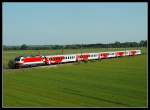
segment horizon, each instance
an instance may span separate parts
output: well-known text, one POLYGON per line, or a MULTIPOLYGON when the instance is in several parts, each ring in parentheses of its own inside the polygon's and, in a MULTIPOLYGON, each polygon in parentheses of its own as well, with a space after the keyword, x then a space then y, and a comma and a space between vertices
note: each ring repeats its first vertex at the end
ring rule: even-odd
MULTIPOLYGON (((40 45, 36 44, 29 44, 31 45, 26 44, 24 45, 31 46, 53 46, 57 45, 60 46, 73 45, 84 45, 97 44, 115 44, 113 43, 118 42, 120 41, 114 41, 116 42, 105 43, 88 43, 74 44, 46 44, 42 45, 38 44, 40 45)), ((141 40, 137 42, 135 41, 131 41, 121 42, 119 43, 134 43, 132 42, 140 43, 140 41, 148 41, 146 40, 141 40)), ((25 44, 17 45, 7 45, 3 44, 3 46, 20 46, 25 44)))

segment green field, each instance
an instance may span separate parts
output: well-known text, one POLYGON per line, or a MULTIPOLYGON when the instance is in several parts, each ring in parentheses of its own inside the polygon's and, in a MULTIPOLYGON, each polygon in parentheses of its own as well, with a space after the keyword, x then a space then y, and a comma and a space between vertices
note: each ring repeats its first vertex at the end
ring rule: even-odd
MULTIPOLYGON (((15 70, 8 69, 3 69, 3 106, 6 107, 147 107, 147 54, 146 49, 142 49, 143 54, 138 56, 117 58, 110 59, 104 60, 89 61, 88 63, 82 63, 68 64, 59 66, 52 68, 37 68, 13 69, 15 70)), ((7 51, 8 52, 3 51, 3 67, 7 68, 7 64, 8 60, 15 57, 19 52, 11 51, 13 52, 7 51)), ((64 53, 72 53, 77 51, 71 50, 65 50, 64 53)), ((57 53, 50 53, 53 54, 58 54, 62 51, 54 51, 57 53)), ((99 51, 97 48, 90 51, 99 51)), ((85 49, 84 52, 89 51, 85 49)), ((33 51, 28 51, 33 53, 33 51)), ((24 54, 23 53, 18 54, 24 54)))

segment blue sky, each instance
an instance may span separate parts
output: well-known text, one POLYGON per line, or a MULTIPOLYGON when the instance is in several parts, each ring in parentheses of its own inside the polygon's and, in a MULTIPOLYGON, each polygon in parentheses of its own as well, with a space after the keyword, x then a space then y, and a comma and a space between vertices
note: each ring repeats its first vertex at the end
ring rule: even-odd
POLYGON ((103 2, 91 3, 54 3, 50 2, 46 3, 18 3, 5 2, 3 5, 3 17, 2 21, 3 25, 3 45, 19 45, 23 44, 34 45, 72 44, 78 44, 85 43, 83 44, 94 43, 109 43, 117 41, 122 42, 130 41, 134 41, 138 42, 141 40, 146 40, 148 36, 147 35, 148 31, 147 27, 148 23, 148 8, 147 3, 141 3, 143 2, 137 3, 101 3, 103 2))

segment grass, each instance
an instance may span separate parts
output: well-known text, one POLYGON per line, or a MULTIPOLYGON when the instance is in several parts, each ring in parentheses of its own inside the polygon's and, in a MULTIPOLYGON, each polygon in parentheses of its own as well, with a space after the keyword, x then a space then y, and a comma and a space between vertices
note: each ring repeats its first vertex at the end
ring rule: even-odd
POLYGON ((8 107, 146 107, 147 105, 147 54, 137 56, 133 57, 124 57, 120 58, 108 59, 100 61, 99 60, 92 62, 69 65, 65 65, 54 68, 33 68, 14 70, 4 70, 3 79, 3 106, 8 107))

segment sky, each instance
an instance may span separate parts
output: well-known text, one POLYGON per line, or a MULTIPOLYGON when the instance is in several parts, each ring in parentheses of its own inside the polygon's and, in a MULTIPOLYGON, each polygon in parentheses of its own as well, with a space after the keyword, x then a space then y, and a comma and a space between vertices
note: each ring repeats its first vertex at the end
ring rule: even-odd
POLYGON ((60 3, 51 2, 43 3, 39 2, 33 3, 24 2, 24 3, 14 2, 16 3, 8 2, 3 2, 2 7, 2 35, 3 45, 20 45, 24 44, 31 45, 53 45, 57 44, 60 45, 75 44, 106 43, 112 43, 116 41, 123 42, 127 42, 132 41, 138 42, 141 40, 147 40, 148 34, 148 8, 147 3, 142 2, 132 3, 118 3, 114 2, 112 3, 96 2, 76 3, 78 2, 73 3, 67 2, 69 3, 65 3, 58 2, 60 3))

